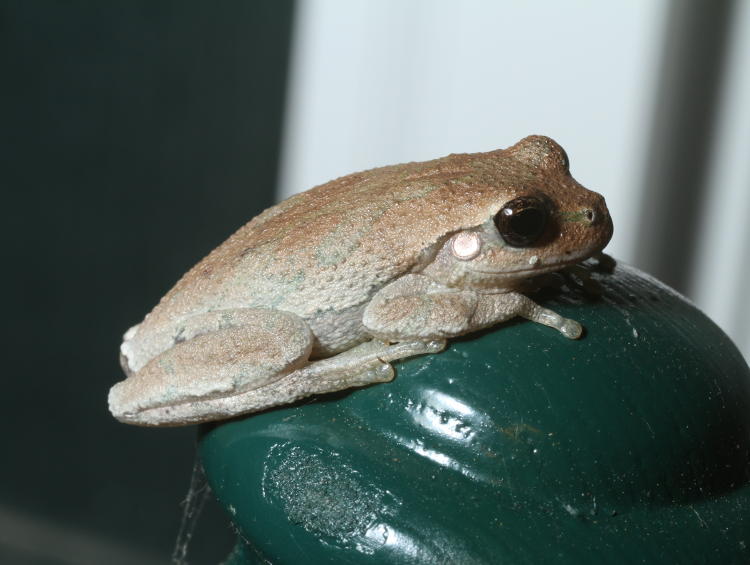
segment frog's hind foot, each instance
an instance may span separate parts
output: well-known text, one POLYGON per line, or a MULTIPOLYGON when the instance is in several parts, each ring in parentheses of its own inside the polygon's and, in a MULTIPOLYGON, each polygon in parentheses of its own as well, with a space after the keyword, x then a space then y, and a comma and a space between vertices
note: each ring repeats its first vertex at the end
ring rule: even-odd
POLYGON ((312 362, 306 366, 292 372, 270 385, 238 395, 234 403, 246 406, 244 413, 291 403, 309 396, 324 394, 391 381, 396 374, 390 362, 413 356, 440 352, 446 345, 446 340, 403 342, 388 344, 375 339, 361 344, 332 357, 312 362))
POLYGON ((315 388, 332 388, 328 390, 316 390, 314 394, 334 391, 352 387, 358 387, 392 380, 395 374, 390 362, 422 354, 436 353, 445 348, 446 340, 403 342, 388 344, 375 339, 361 344, 349 350, 329 358, 313 362, 296 372, 315 383, 315 388))

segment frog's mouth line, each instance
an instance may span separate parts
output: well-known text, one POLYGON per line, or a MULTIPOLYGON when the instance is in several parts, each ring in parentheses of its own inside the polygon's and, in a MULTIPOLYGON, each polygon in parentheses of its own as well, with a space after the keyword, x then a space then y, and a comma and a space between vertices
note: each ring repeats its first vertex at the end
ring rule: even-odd
POLYGON ((487 275, 502 276, 515 276, 528 274, 529 275, 539 275, 560 270, 566 267, 583 261, 589 258, 602 249, 595 250, 597 251, 583 253, 576 255, 562 261, 558 261, 554 263, 548 264, 541 263, 535 266, 513 270, 484 270, 473 268, 469 268, 473 272, 487 275))

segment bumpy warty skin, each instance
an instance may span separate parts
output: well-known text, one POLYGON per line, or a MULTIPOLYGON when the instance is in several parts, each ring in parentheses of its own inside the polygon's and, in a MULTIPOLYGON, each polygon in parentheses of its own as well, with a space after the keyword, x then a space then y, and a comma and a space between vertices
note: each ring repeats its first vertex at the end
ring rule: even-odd
MULTIPOLYGON (((371 338, 362 324, 362 312, 377 291, 408 273, 419 273, 434 259, 441 245, 456 232, 477 227, 491 219, 506 202, 534 191, 550 201, 555 220, 537 246, 513 250, 513 264, 506 265, 510 274, 519 265, 530 265, 541 255, 543 264, 557 265, 575 256, 579 261, 601 250, 612 236, 612 224, 602 197, 578 184, 569 173, 567 155, 557 143, 543 136, 529 136, 508 149, 474 154, 455 154, 430 161, 389 166, 347 175, 296 195, 263 212, 241 228, 182 277, 140 324, 127 332, 121 351, 123 368, 131 376, 157 356, 208 329, 190 329, 191 320, 202 314, 244 309, 268 309, 296 314, 312 331, 312 358, 328 357, 371 338), (582 209, 596 210, 596 226, 579 218, 582 209)), ((300 340, 300 351, 307 347, 306 336, 300 340)), ((217 316, 215 328, 222 328, 221 316, 217 316)))
MULTIPOLYGON (((189 316, 218 309, 268 307, 293 312, 316 325, 314 320, 328 312, 351 312, 353 319, 375 291, 406 272, 416 271, 428 259, 423 252, 450 233, 478 225, 497 212, 503 203, 537 186, 554 201, 560 195, 571 211, 584 206, 594 193, 583 188, 568 174, 566 153, 551 139, 535 135, 507 149, 477 154, 455 154, 431 161, 388 166, 348 175, 294 196, 258 215, 189 271, 162 299, 140 326, 133 345, 145 352, 162 350, 171 337, 171 327, 189 316), (152 348, 144 342, 154 341, 152 348)), ((566 233, 546 254, 589 246, 590 231, 571 221, 562 226, 566 233)), ((350 321, 350 330, 357 331, 356 322, 350 321)), ((530 257, 534 250, 524 252, 530 257)))

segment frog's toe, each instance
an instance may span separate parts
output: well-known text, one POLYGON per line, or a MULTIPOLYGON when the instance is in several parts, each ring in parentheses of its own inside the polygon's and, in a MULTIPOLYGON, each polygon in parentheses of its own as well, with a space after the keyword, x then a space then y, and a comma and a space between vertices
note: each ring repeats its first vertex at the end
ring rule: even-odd
POLYGON ((333 372, 323 375, 319 380, 318 384, 319 390, 313 391, 317 394, 362 387, 374 384, 389 382, 395 378, 395 371, 392 365, 387 362, 377 362, 358 368, 353 368, 339 373, 333 372))
POLYGON ((443 339, 434 339, 436 340, 431 340, 425 343, 425 353, 438 353, 444 350, 447 345, 447 340, 443 339))
POLYGON ((348 375, 344 382, 350 386, 355 387, 364 386, 370 384, 389 382, 395 378, 395 371, 393 367, 390 363, 384 362, 375 366, 356 374, 348 375))
POLYGON ((567 338, 572 339, 576 339, 580 338, 583 332, 583 328, 581 324, 574 320, 569 319, 565 319, 561 326, 560 325, 559 331, 567 338))

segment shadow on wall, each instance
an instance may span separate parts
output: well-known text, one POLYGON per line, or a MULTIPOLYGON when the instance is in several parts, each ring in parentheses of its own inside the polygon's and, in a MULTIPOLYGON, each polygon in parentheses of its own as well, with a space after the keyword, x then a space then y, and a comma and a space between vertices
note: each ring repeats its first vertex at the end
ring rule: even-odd
POLYGON ((698 0, 672 0, 670 4, 652 130, 648 143, 639 235, 637 253, 639 266, 680 291, 687 292, 697 252, 702 214, 707 198, 707 175, 718 114, 718 105, 727 51, 731 19, 736 7, 734 0, 724 0, 708 3, 698 0))

